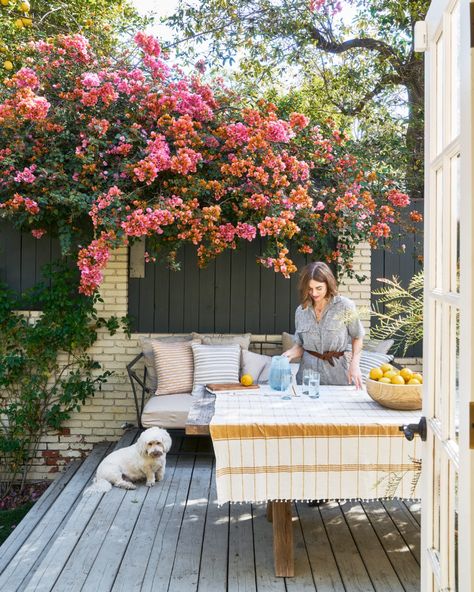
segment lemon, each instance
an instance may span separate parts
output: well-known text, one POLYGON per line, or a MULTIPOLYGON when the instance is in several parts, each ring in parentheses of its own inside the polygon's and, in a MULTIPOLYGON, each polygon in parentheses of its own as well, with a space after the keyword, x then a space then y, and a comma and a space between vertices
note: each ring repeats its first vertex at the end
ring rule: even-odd
POLYGON ((4 69, 10 71, 13 69, 13 63, 9 60, 5 60, 3 64, 4 69))
POLYGON ((411 383, 412 385, 415 384, 420 385, 422 383, 416 378, 410 378, 407 383, 408 384, 410 385, 411 383))
POLYGON ((242 376, 240 381, 242 385, 247 386, 251 386, 253 383, 253 379, 251 375, 247 374, 246 374, 242 376))
POLYGON ((388 363, 385 363, 380 366, 380 367, 383 372, 384 373, 388 371, 394 370, 392 365, 388 363))
POLYGON ((400 374, 397 374, 391 378, 391 383, 396 385, 400 385, 405 384, 405 380, 404 379, 400 374))
POLYGON ((11 0, 0 0, 0 4, 3 6, 8 6, 8 5, 10 1, 11 0))
POLYGON ((22 19, 20 18, 19 18, 14 21, 14 23, 15 27, 19 29, 23 29, 25 25, 24 24, 22 19))
POLYGON ((394 370, 392 369, 392 370, 385 371, 383 376, 390 379, 399 374, 394 370))
POLYGON ((31 9, 30 4, 28 0, 23 0, 25 1, 21 2, 20 7, 19 7, 22 12, 26 12, 26 13, 30 12, 31 9))
POLYGON ((384 373, 383 372, 381 368, 375 367, 377 368, 372 368, 369 375, 372 380, 376 380, 377 381, 381 378, 382 378, 384 373))
POLYGON ((411 379, 413 375, 413 371, 408 368, 402 368, 400 371, 400 375, 403 377, 406 382, 411 379))
POLYGON ((387 377, 384 376, 378 380, 380 381, 378 382, 386 384, 391 384, 391 379, 387 377))
POLYGON ((423 379, 421 374, 418 373, 414 373, 411 378, 413 378, 417 380, 421 383, 423 383, 423 379))

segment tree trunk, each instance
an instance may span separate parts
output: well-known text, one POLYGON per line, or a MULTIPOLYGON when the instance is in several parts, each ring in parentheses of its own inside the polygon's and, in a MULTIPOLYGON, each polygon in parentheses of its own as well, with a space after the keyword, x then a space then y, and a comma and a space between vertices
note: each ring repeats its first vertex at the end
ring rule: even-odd
POLYGON ((424 195, 424 77, 424 73, 423 60, 417 55, 408 66, 410 71, 407 77, 406 85, 408 96, 408 102, 409 116, 406 137, 407 159, 406 180, 407 192, 412 199, 422 199, 424 195))

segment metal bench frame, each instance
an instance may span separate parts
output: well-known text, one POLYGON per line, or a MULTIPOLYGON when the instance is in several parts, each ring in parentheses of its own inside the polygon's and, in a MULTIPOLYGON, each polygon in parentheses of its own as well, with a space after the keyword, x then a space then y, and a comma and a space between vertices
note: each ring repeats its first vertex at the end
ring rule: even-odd
POLYGON ((147 373, 147 368, 144 366, 142 378, 140 377, 134 367, 144 355, 140 353, 126 366, 133 393, 135 403, 137 419, 137 424, 139 428, 143 429, 141 418, 145 403, 145 394, 151 395, 153 394, 152 390, 146 385, 147 373))

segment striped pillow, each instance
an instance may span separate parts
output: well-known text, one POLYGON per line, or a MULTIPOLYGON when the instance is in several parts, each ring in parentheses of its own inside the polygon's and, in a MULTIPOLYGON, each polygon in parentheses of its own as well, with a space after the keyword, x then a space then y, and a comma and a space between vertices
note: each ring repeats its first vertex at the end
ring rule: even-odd
POLYGON ((380 366, 381 364, 391 362, 393 359, 393 355, 385 354, 362 350, 361 354, 360 363, 360 368, 363 381, 365 382, 368 377, 369 373, 372 368, 380 366))
POLYGON ((157 376, 157 382, 156 395, 164 395, 190 393, 193 385, 193 374, 194 368, 193 359, 193 355, 191 347, 192 342, 171 343, 165 342, 153 341, 152 346, 157 376))
POLYGON ((202 390, 203 386, 209 383, 218 383, 239 382, 239 372, 241 348, 239 344, 229 345, 205 345, 193 343, 191 345, 194 358, 194 372, 193 395, 198 395, 202 390))

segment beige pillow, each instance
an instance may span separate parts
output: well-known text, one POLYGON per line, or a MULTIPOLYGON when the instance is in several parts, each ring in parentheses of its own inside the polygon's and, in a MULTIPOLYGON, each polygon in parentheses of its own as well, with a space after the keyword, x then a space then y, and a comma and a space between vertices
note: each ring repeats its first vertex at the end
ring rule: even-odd
POLYGON ((191 345, 192 341, 178 343, 174 343, 154 341, 152 345, 158 384, 155 393, 157 396, 175 394, 188 393, 192 392, 194 367, 193 356, 191 345))
MULTIPOLYGON (((290 349, 295 345, 294 339, 294 335, 284 332, 282 334, 282 352, 284 352, 290 349)), ((298 363, 301 361, 301 357, 297 358, 295 358, 290 361, 293 363, 298 363)))
POLYGON ((193 339, 201 339, 202 345, 229 345, 236 344, 240 345, 242 349, 248 350, 250 345, 251 337, 251 333, 241 334, 205 334, 193 333, 193 339))
POLYGON ((157 379, 154 356, 152 345, 154 343, 162 342, 171 343, 175 343, 190 342, 194 337, 190 334, 185 334, 181 335, 177 335, 157 337, 152 338, 141 336, 139 338, 141 345, 145 366, 147 370, 147 386, 154 392, 157 387, 157 379))

